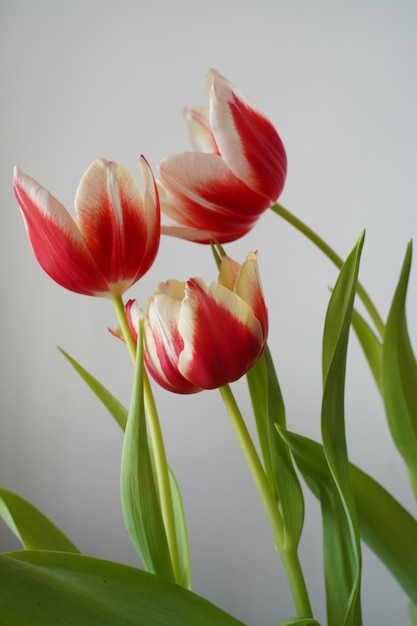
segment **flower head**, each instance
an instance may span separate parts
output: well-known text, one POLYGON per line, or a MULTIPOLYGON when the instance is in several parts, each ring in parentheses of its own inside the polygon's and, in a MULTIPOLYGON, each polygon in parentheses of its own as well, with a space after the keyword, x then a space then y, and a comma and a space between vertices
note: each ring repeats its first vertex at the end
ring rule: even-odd
POLYGON ((146 365, 154 379, 166 389, 180 393, 191 393, 206 389, 218 388, 241 377, 255 364, 263 349, 267 338, 268 318, 259 277, 256 253, 250 253, 242 266, 225 255, 222 260, 218 281, 207 286, 201 278, 191 278, 185 283, 173 280, 160 284, 157 291, 151 298, 144 314, 133 299, 128 302, 126 308, 129 324, 133 334, 137 339, 138 317, 144 315, 144 337, 146 365))
POLYGON ((75 196, 76 222, 63 205, 36 181, 16 167, 13 178, 15 194, 21 209, 30 242, 37 260, 48 275, 60 285, 72 291, 86 295, 112 297, 120 295, 143 276, 153 263, 159 246, 160 234, 160 207, 156 185, 151 169, 145 158, 141 156, 141 169, 145 182, 145 193, 143 197, 134 177, 119 164, 97 158, 84 173, 75 196))
POLYGON ((233 85, 212 69, 207 76, 210 93, 210 104, 208 109, 200 107, 186 107, 185 116, 193 146, 196 151, 170 155, 162 161, 159 168, 161 192, 161 209, 178 224, 163 227, 161 232, 201 243, 210 243, 216 241, 223 243, 237 239, 247 233, 255 224, 260 216, 281 194, 286 176, 286 153, 280 137, 272 124, 263 114, 256 110, 233 85))

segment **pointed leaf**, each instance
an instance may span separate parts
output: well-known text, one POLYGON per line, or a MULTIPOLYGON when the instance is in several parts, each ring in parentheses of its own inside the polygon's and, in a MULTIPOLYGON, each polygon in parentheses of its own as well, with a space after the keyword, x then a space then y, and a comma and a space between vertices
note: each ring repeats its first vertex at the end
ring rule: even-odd
MULTIPOLYGON (((417 521, 376 481, 357 467, 351 464, 349 465, 358 517, 361 537, 390 571, 413 603, 417 605, 417 578, 415 574, 417 570, 417 521)), ((331 493, 329 489, 329 472, 322 445, 302 436, 280 429, 280 433, 292 450, 296 463, 314 494, 324 500, 328 499, 331 507, 331 493)))
POLYGON ((290 626, 294 625, 305 626, 320 626, 318 622, 312 618, 291 618, 283 621, 279 622, 278 626, 290 626))
POLYGON ((393 439, 407 466, 417 497, 417 363, 413 352, 408 333, 405 308, 405 304, 412 257, 412 246, 411 241, 407 249, 399 281, 394 296, 387 320, 382 353, 382 373, 383 395, 388 422, 393 439))
POLYGON ((130 538, 142 561, 147 570, 162 576, 170 580, 174 580, 174 576, 162 514, 148 444, 144 405, 143 378, 143 345, 140 339, 138 346, 133 388, 123 445, 121 469, 121 496, 122 508, 125 524, 130 538))
POLYGON ((66 352, 62 348, 58 347, 60 351, 101 401, 111 414, 122 429, 124 430, 126 426, 127 416, 127 410, 104 386, 66 352))
POLYGON ((56 626, 60 624, 76 624, 80 626, 208 626, 243 626, 242 623, 199 596, 162 578, 125 565, 74 554, 39 551, 11 553, 0 556, 0 612, 2 623, 17 626, 56 626))
POLYGON ((4 488, 0 488, 0 515, 12 531, 21 542, 24 548, 28 550, 52 550, 79 553, 78 548, 68 539, 64 533, 33 505, 18 495, 4 488))
POLYGON ((354 310, 352 316, 352 325, 359 341, 369 365, 375 381, 380 392, 382 391, 382 345, 380 340, 365 320, 358 312, 354 310))
POLYGON ((273 361, 267 345, 263 353, 255 365, 247 374, 247 380, 255 418, 260 446, 266 473, 280 508, 284 523, 284 543, 285 547, 297 546, 302 530, 304 515, 304 501, 301 488, 287 445, 276 433, 275 423, 285 427, 285 408, 273 361))
POLYGON ((334 510, 323 508, 323 515, 330 515, 324 540, 326 590, 328 614, 328 621, 333 625, 361 625, 360 591, 361 557, 359 531, 357 523, 355 504, 351 485, 345 431, 344 402, 345 375, 348 340, 358 276, 360 256, 364 239, 362 234, 357 244, 343 265, 331 296, 327 312, 323 337, 323 378, 324 384, 321 415, 321 427, 323 442, 323 447, 332 479, 329 486, 335 499, 340 498, 334 510), (333 558, 336 553, 339 559, 333 558))

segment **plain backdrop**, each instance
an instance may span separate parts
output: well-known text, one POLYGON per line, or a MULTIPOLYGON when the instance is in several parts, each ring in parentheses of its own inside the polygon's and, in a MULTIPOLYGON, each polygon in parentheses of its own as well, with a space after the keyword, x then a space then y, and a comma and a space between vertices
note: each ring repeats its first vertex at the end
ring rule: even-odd
MULTIPOLYGON (((140 566, 124 528, 119 501, 119 474, 122 432, 56 349, 62 346, 128 405, 133 372, 125 348, 107 332, 116 319, 110 301, 68 293, 45 275, 33 257, 10 182, 14 163, 38 180, 70 209, 81 174, 99 156, 120 162, 140 179, 137 156, 145 154, 156 174, 159 161, 167 154, 190 149, 182 114, 184 104, 208 104, 204 74, 213 66, 238 86, 276 125, 288 152, 288 177, 280 202, 323 236, 345 258, 365 227, 366 235, 360 277, 385 319, 409 239, 417 235, 416 204, 417 134, 417 4, 412 0, 223 0, 199 1, 85 0, 5 0, 0 7, 0 161, 1 355, 0 484, 31 500, 71 537, 84 553, 140 566)), ((195 590, 251 626, 270 626, 294 614, 291 597, 257 494, 217 391, 186 397, 172 395, 154 386, 169 458, 181 486, 189 527, 195 590)), ((250 235, 226 247, 229 254, 241 262, 248 251, 258 249, 261 274, 271 322, 269 341, 284 395, 290 429, 316 439, 320 436, 321 338, 329 291, 338 276, 334 267, 314 246, 270 211, 265 213, 250 235)), ((387 487, 415 514, 416 510, 404 467, 388 434, 383 406, 355 337, 350 338, 345 415, 350 457, 387 487)), ((185 279, 193 275, 212 281, 217 275, 209 248, 163 237, 158 258, 149 273, 126 294, 144 304, 158 282, 171 278, 185 279)), ((363 609, 365 625, 408 623, 408 598, 372 553, 364 546, 363 609)), ((321 524, 318 504, 306 489, 306 520, 300 551, 316 618, 325 623, 321 551, 321 524)), ((407 308, 411 339, 417 347, 417 273, 412 269, 407 308)), ((253 423, 244 379, 233 386, 252 433, 253 423)), ((3 552, 20 547, 8 529, 0 523, 0 547, 3 552)))

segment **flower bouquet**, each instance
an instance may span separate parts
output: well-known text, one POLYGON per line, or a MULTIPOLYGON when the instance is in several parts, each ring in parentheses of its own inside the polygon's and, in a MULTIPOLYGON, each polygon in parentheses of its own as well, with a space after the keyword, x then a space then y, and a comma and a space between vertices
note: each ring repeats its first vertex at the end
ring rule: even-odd
POLYGON ((208 73, 209 107, 186 107, 185 116, 194 150, 166 157, 159 165, 157 180, 145 156, 140 158, 145 192, 122 165, 97 158, 83 175, 75 196, 75 220, 61 203, 32 178, 16 167, 12 180, 33 252, 44 271, 61 286, 76 293, 112 300, 117 322, 109 331, 125 344, 133 365, 131 400, 124 404, 68 353, 60 351, 124 431, 120 478, 121 505, 126 529, 143 566, 139 569, 81 554, 75 544, 33 504, 5 488, 0 489, 0 515, 22 543, 23 551, 0 554, 0 624, 53 626, 57 624, 104 625, 236 626, 243 623, 192 591, 191 558, 181 491, 168 460, 152 385, 161 385, 168 393, 191 394, 218 388, 257 489, 271 529, 271 548, 277 551, 277 567, 284 567, 295 611, 278 624, 318 625, 298 552, 304 517, 304 489, 310 489, 320 502, 322 517, 324 579, 328 626, 361 625, 361 542, 365 542, 387 567, 408 596, 411 622, 417 625, 417 520, 377 481, 349 461, 345 432, 344 395, 349 332, 355 332, 382 398, 392 438, 405 463, 413 490, 417 497, 417 365, 407 330, 405 305, 413 248, 409 242, 386 322, 358 279, 364 232, 344 260, 322 238, 277 202, 285 183, 287 162, 284 146, 272 123, 216 70, 208 73), (228 255, 226 245, 249 232, 268 208, 311 242, 340 270, 337 280, 331 289, 322 338, 322 368, 321 441, 314 441, 287 427, 285 405, 267 339, 272 317, 263 294, 258 262, 263 246, 237 261, 228 255), (161 234, 206 245, 217 268, 218 280, 209 284, 197 276, 161 283, 146 304, 122 297, 147 272, 156 258, 161 234), (245 375, 258 439, 254 440, 230 385, 245 375), (358 314, 354 299, 360 299, 367 316, 358 314), (160 211, 171 220, 161 226, 160 211))

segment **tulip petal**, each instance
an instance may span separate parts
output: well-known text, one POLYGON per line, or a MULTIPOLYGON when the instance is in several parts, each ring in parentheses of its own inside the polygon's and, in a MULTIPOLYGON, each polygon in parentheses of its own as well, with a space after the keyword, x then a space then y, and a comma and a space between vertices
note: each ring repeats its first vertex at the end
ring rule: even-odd
POLYGON ((218 240, 222 244, 240 237, 252 228, 261 214, 269 205, 269 200, 263 196, 255 193, 233 175, 220 156, 209 154, 187 152, 166 157, 160 165, 159 170, 161 182, 167 199, 161 198, 161 205, 164 213, 182 226, 210 232, 213 236, 210 241, 218 240))
POLYGON ((178 368, 178 360, 184 346, 183 340, 178 327, 178 321, 182 304, 180 300, 164 294, 159 294, 151 298, 148 310, 148 319, 145 325, 145 358, 147 367, 154 378, 160 385, 169 390, 184 393, 193 393, 201 390, 201 388, 190 382, 182 375, 178 368))
POLYGON ((266 338, 263 334, 261 326, 246 302, 229 290, 215 282, 208 289, 201 279, 194 278, 186 282, 186 295, 181 308, 178 324, 179 330, 184 341, 184 348, 180 355, 178 369, 193 385, 206 389, 216 388, 238 379, 251 368, 259 356, 264 346, 266 338))
POLYGON ((210 95, 210 123, 214 137, 220 152, 226 164, 237 177, 244 182, 255 192, 268 198, 270 203, 275 201, 282 191, 285 182, 287 165, 285 149, 275 128, 267 118, 253 107, 244 96, 225 79, 216 75, 213 80, 210 95))
POLYGON ((87 170, 81 180, 75 198, 75 207, 82 234, 91 253, 109 284, 113 286, 113 294, 117 295, 122 293, 148 270, 154 259, 158 248, 159 238, 157 197, 149 167, 142 158, 142 168, 146 178, 146 198, 145 202, 134 178, 127 170, 118 164, 101 159, 96 159, 87 170), (145 207, 146 199, 150 206, 148 212, 145 207))
POLYGON ((248 304, 261 324, 265 336, 267 335, 268 329, 268 316, 262 289, 257 260, 257 253, 253 253, 248 254, 247 258, 241 267, 236 281, 234 291, 238 295, 248 304))
POLYGON ((203 153, 207 153, 220 154, 209 122, 209 109, 206 107, 195 107, 187 106, 184 111, 185 121, 186 121, 191 143, 194 149, 203 153))
POLYGON ((38 262, 47 274, 60 285, 72 291, 86 295, 106 295, 108 288, 106 280, 96 264, 83 239, 81 232, 73 219, 62 204, 35 180, 16 167, 13 174, 14 189, 24 220, 29 239, 38 262))

